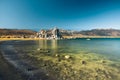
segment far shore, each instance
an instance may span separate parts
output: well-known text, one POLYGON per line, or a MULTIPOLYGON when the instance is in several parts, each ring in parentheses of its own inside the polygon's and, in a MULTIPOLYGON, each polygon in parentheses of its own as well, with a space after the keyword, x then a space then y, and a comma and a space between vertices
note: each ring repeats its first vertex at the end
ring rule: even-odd
MULTIPOLYGON (((77 39, 81 38, 79 39, 84 38, 88 38, 86 39, 91 38, 120 38, 120 36, 63 36, 63 39, 77 39)), ((40 38, 0 38, 0 41, 15 40, 50 40, 52 39, 40 38)))
POLYGON ((11 40, 40 40, 42 38, 0 38, 0 41, 4 41, 11 40))
POLYGON ((64 36, 63 38, 69 39, 72 38, 120 38, 120 36, 64 36))

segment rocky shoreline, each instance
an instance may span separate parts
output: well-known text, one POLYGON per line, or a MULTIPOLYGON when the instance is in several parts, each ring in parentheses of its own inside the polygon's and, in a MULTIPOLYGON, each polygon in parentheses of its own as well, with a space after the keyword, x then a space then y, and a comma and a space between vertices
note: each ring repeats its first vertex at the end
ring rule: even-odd
POLYGON ((20 53, 13 49, 15 48, 11 45, 12 41, 7 41, 5 42, 2 44, 1 44, 0 48, 1 46, 1 51, 2 55, 7 62, 12 65, 13 65, 17 72, 19 72, 21 76, 22 77, 26 80, 55 80, 53 79, 46 75, 46 74, 43 70, 39 69, 34 66, 29 64, 30 63, 26 63, 28 62, 21 59, 20 58, 18 54, 20 53))
POLYGON ((22 77, 19 72, 18 73, 14 66, 9 63, 3 56, 1 52, 1 48, 0 51, 0 80, 26 80, 23 78, 22 77))

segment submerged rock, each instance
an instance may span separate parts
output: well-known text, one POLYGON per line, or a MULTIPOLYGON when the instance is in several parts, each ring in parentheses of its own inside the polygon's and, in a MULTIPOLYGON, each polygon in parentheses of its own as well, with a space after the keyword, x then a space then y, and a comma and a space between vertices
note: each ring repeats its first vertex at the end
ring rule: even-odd
POLYGON ((37 51, 41 50, 39 49, 38 47, 37 51))
POLYGON ((86 64, 86 61, 81 61, 82 64, 86 64))
POLYGON ((57 57, 60 55, 56 54, 54 55, 57 57))
POLYGON ((65 55, 65 57, 64 55, 65 59, 69 59, 70 57, 70 55, 65 55))
POLYGON ((101 63, 106 63, 106 61, 105 60, 101 60, 101 63))

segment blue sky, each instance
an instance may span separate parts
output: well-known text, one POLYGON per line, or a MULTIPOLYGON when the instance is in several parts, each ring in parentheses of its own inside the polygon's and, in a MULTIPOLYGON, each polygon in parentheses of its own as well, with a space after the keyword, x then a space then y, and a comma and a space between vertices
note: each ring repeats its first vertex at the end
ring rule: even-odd
POLYGON ((38 30, 44 28, 42 29, 47 29, 52 28, 56 26, 56 27, 64 29, 79 30, 83 30, 101 28, 111 28, 120 29, 120 0, 0 0, 0 28, 5 28, 24 29, 29 29, 38 30))

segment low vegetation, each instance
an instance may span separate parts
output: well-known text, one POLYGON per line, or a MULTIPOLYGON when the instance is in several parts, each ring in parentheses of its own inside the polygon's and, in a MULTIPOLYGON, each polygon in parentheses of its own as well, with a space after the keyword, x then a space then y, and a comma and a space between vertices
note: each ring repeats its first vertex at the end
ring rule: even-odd
POLYGON ((11 29, 0 29, 0 38, 27 38, 31 37, 36 34, 36 32, 31 30, 25 30, 11 29))

